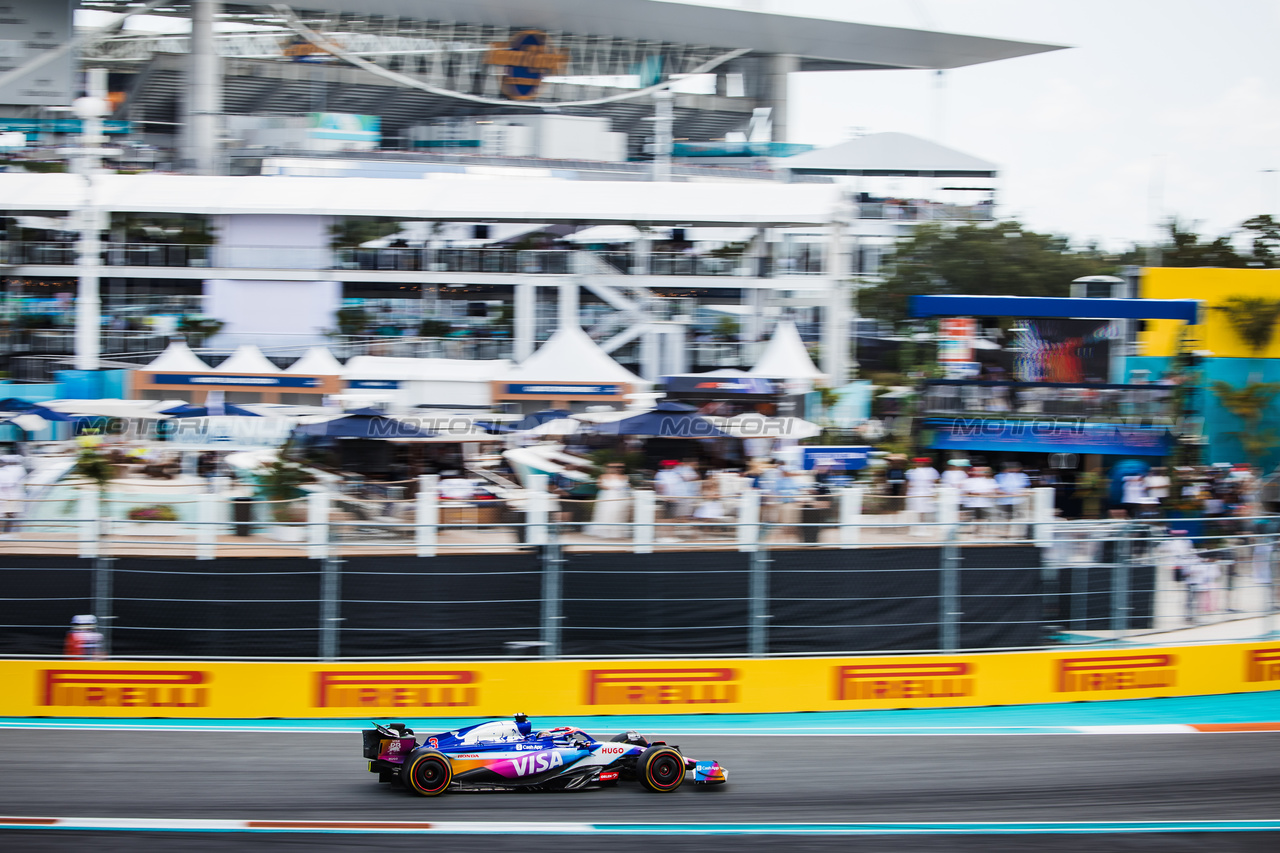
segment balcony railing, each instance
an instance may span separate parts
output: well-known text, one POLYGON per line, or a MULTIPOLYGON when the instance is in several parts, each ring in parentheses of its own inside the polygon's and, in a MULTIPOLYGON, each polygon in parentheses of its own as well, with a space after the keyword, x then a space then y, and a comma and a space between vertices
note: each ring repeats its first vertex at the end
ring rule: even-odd
POLYGON ((858 217, 862 219, 916 221, 985 221, 994 219, 993 206, 989 204, 959 205, 925 202, 857 202, 858 217))
POLYGON ((1039 416, 1125 416, 1146 417, 1173 416, 1173 387, 1161 385, 1135 385, 1040 383, 1001 381, 935 380, 926 382, 922 402, 923 412, 929 414, 980 414, 1039 416))
MULTIPOLYGON (((102 264, 111 267, 136 267, 388 271, 565 275, 577 272, 572 249, 522 250, 499 248, 349 248, 261 247, 126 243, 108 243, 103 245, 102 264)), ((649 259, 649 274, 657 276, 742 276, 763 277, 822 274, 821 253, 811 252, 772 257, 716 256, 675 253, 653 253, 649 259)), ((77 245, 73 242, 0 242, 0 265, 76 265, 77 245)), ((636 257, 628 252, 593 252, 593 256, 618 274, 631 274, 636 257)))

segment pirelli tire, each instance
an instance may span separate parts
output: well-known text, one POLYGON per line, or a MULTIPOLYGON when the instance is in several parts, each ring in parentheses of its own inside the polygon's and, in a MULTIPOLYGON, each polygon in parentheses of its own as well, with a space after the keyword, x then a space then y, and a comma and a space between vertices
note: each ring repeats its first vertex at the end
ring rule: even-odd
POLYGON ((679 788, 685 779, 686 767, 684 758, 676 748, 665 746, 653 746, 644 751, 636 762, 636 777, 643 787, 651 791, 662 793, 672 792, 679 788))
POLYGON ((447 756, 435 749, 419 749, 411 753, 402 766, 400 773, 400 780, 406 788, 422 796, 433 797, 445 793, 453 780, 453 772, 451 762, 447 756))

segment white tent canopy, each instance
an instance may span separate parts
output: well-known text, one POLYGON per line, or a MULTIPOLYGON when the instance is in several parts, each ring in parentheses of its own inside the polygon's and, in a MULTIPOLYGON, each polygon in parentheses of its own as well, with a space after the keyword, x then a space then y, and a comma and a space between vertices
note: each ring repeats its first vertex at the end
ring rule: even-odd
POLYGON ((286 369, 285 373, 315 376, 339 376, 343 374, 344 369, 342 365, 326 347, 312 347, 297 361, 286 369))
POLYGON ((526 383, 624 383, 647 386, 651 384, 622 367, 579 327, 560 327, 538 350, 522 362, 498 378, 505 382, 526 383))
POLYGON ((749 374, 787 380, 807 380, 824 385, 828 377, 816 367, 811 359, 794 323, 788 319, 778 323, 771 338, 757 362, 749 372, 749 374))
POLYGON ((999 168, 993 163, 909 134, 888 132, 867 135, 837 145, 785 158, 780 164, 794 172, 810 172, 822 174, 866 175, 888 175, 926 177, 995 177, 999 168))
POLYGON ((215 372, 226 373, 265 374, 282 372, 279 368, 267 359, 255 344, 243 344, 237 348, 229 358, 215 368, 215 372))
POLYGON ((149 371, 161 371, 179 373, 199 373, 206 372, 211 368, 196 355, 185 342, 176 341, 171 343, 159 356, 147 365, 145 369, 149 371))

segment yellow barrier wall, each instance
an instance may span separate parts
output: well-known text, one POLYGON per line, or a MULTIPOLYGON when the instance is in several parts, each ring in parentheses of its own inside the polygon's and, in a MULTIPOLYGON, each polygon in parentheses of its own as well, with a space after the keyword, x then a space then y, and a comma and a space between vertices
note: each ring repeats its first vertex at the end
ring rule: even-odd
POLYGON ((1119 650, 1092 650, 905 657, 682 661, 436 662, 381 664, 0 661, 0 716, 189 717, 236 718, 272 717, 503 716, 519 711, 541 716, 640 713, 746 713, 1027 704, 1213 694, 1280 689, 1280 642, 1119 650))

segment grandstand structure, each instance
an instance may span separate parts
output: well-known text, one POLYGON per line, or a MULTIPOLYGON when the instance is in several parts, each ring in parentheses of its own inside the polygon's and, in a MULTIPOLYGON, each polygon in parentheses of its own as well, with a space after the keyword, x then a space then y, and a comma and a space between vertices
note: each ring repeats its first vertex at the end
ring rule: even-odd
MULTIPOLYGON (((110 139, 158 150, 162 174, 102 176, 89 211, 81 185, 61 175, 1 175, 0 258, 7 292, 95 292, 100 277, 109 312, 153 296, 215 311, 231 336, 324 336, 317 316, 365 301, 379 312, 428 317, 446 303, 511 316, 513 357, 526 357, 557 323, 579 322, 608 350, 649 378, 686 369, 746 363, 689 362, 691 317, 707 305, 736 308, 747 344, 766 339, 773 318, 803 314, 806 338, 820 345, 823 369, 837 385, 850 375, 851 282, 862 269, 860 239, 890 240, 907 232, 917 218, 991 218, 989 205, 919 206, 848 191, 831 175, 996 175, 992 165, 888 138, 792 172, 770 158, 795 141, 788 92, 790 75, 805 72, 955 68, 1057 50, 1057 46, 654 0, 309 0, 256 4, 193 0, 79 0, 66 4, 12 0, 55 59, 38 72, 40 86, 12 82, 20 61, 0 64, 0 118, 58 123, 87 80, 106 80, 110 139), (362 150, 292 149, 293 122, 308 115, 336 122, 320 132, 362 139, 362 150), (172 31, 71 27, 73 9, 175 19, 172 31), (380 243, 342 245, 332 236, 357 220, 393 216, 405 229, 380 243), (92 251, 17 218, 26 213, 70 223, 98 222, 92 251), (251 296, 255 289, 309 308, 266 318, 251 296), (710 143, 716 166, 671 165, 672 153, 710 143), (499 137, 511 144, 495 153, 462 147, 499 137), (584 154, 561 154, 589 136, 601 143, 584 154), (541 147, 522 146, 540 121, 541 147), (183 237, 158 237, 178 218, 183 237), (545 145, 555 130, 565 148, 545 145)), ((92 310, 77 320, 82 342, 101 324, 92 310)))

